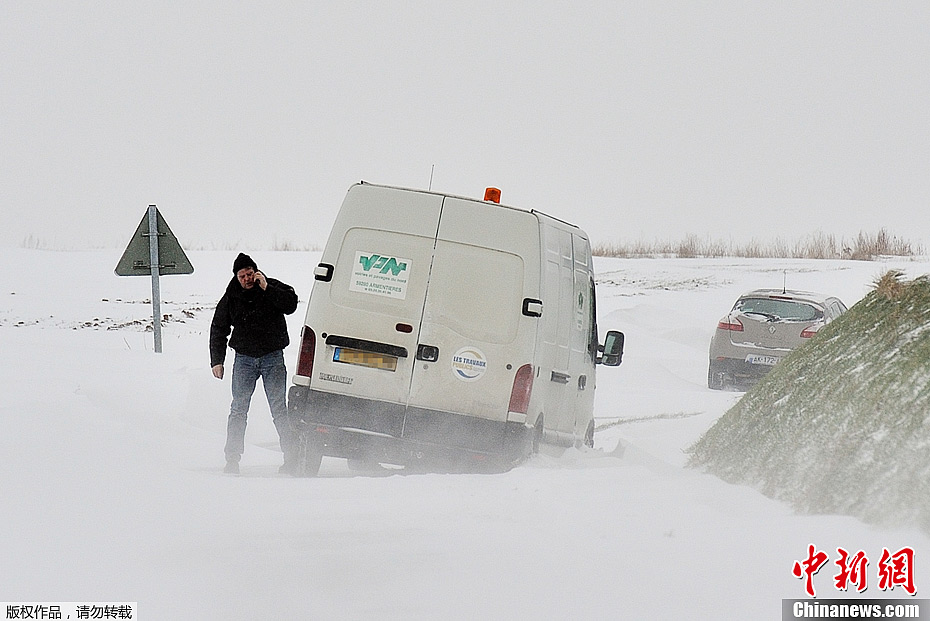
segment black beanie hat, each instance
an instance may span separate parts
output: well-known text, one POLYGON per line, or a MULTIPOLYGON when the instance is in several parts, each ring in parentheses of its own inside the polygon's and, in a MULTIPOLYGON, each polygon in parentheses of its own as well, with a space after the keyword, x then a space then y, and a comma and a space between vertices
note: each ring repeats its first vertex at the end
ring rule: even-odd
POLYGON ((237 274, 239 270, 250 267, 257 271, 258 269, 256 264, 251 257, 241 252, 234 261, 232 270, 234 274, 237 274))

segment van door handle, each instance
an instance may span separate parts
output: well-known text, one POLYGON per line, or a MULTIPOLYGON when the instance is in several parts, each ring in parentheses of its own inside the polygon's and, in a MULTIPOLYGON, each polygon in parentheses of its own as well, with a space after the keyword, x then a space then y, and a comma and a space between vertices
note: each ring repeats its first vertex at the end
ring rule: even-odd
POLYGON ((439 351, 438 347, 423 344, 419 344, 417 350, 416 359, 428 362, 434 362, 438 361, 439 355, 439 351))
POLYGON ((552 371, 550 377, 551 381, 556 382, 562 384, 568 384, 570 380, 570 375, 556 371, 552 371))
POLYGON ((543 310, 543 303, 541 300, 530 298, 524 298, 522 306, 522 315, 529 317, 541 317, 543 310))

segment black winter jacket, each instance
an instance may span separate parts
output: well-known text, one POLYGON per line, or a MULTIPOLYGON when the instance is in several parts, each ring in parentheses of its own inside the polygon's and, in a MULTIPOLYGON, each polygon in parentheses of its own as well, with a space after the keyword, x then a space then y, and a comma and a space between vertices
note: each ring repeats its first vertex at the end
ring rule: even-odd
POLYGON ((210 346, 211 366, 225 363, 227 338, 232 333, 227 344, 238 353, 253 357, 259 357, 286 347, 289 343, 285 315, 295 312, 299 298, 292 287, 275 279, 267 278, 267 290, 262 290, 257 284, 251 289, 244 289, 234 276, 216 307, 210 331, 210 346))

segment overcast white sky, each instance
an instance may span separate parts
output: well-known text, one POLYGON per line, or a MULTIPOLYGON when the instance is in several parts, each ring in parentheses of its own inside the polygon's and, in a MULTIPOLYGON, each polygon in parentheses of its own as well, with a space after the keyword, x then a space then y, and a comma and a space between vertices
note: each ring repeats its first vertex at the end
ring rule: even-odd
POLYGON ((0 244, 17 246, 29 237, 51 247, 125 246, 149 203, 155 203, 183 243, 203 247, 323 244, 347 187, 360 180, 426 189, 434 166, 432 189, 480 198, 488 184, 502 188, 504 203, 535 208, 581 225, 595 241, 677 239, 689 234, 744 240, 776 237, 796 239, 817 230, 844 236, 881 228, 926 245, 930 232, 930 2, 906 2, 499 2, 408 0, 401 2, 129 2, 5 0, 0 6, 0 244))

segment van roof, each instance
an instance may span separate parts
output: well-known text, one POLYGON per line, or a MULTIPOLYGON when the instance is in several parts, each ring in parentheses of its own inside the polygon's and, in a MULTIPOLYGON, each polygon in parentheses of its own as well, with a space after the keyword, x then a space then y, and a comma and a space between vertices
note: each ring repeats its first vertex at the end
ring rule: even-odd
MULTIPOLYGON (((486 204, 490 202, 473 197, 464 196, 442 192, 382 184, 371 183, 362 180, 356 185, 361 185, 428 194, 453 198, 486 204)), ((515 210, 523 212, 531 213, 562 224, 571 228, 584 239, 588 239, 587 234, 576 225, 541 211, 534 209, 527 209, 515 206, 498 203, 490 203, 502 208, 515 210)))

